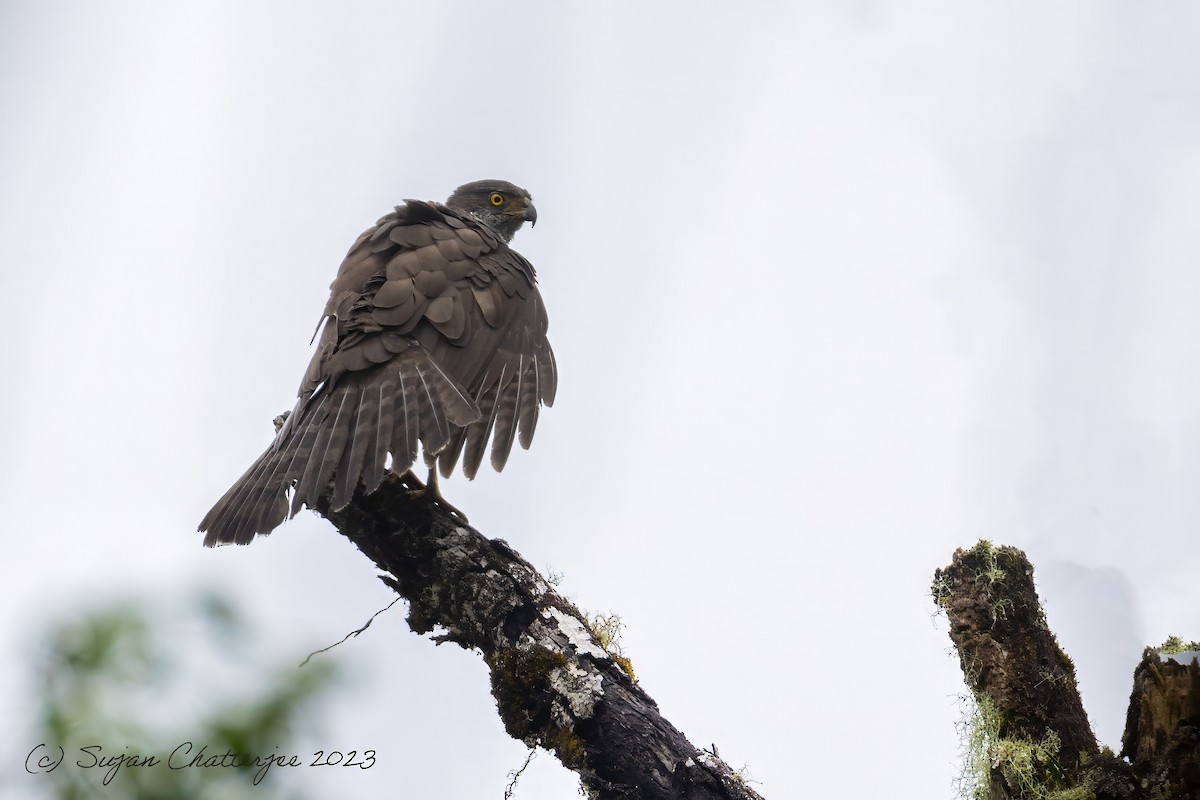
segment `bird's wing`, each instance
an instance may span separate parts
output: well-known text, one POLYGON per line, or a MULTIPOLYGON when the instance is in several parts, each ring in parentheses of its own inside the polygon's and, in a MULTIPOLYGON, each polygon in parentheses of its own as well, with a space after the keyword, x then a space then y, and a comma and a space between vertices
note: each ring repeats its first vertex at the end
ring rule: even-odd
POLYGON ((463 474, 472 479, 479 467, 491 436, 490 461, 495 471, 503 470, 515 440, 528 449, 534 433, 541 404, 553 405, 558 380, 553 352, 546 337, 548 322, 545 308, 535 283, 534 270, 525 259, 500 242, 495 249, 475 257, 479 267, 469 275, 465 284, 455 289, 452 302, 441 313, 451 315, 452 331, 436 325, 419 330, 419 339, 441 366, 464 386, 481 411, 480 418, 453 433, 447 447, 436 456, 442 474, 449 476, 461 455, 463 474))
MULTIPOLYGON (((515 439, 527 448, 533 436, 541 404, 552 405, 558 381, 553 353, 546 337, 548 322, 532 265, 481 224, 434 202, 408 201, 361 236, 349 252, 333 283, 326 310, 327 328, 301 390, 302 398, 313 393, 321 383, 336 385, 347 373, 371 369, 396 358, 416 341, 431 360, 479 409, 471 418, 452 416, 449 440, 424 441, 427 456, 437 456, 443 473, 449 475, 465 446, 464 473, 473 478, 492 433, 491 464, 502 470, 515 439)), ((412 465, 393 452, 397 471, 412 465)))

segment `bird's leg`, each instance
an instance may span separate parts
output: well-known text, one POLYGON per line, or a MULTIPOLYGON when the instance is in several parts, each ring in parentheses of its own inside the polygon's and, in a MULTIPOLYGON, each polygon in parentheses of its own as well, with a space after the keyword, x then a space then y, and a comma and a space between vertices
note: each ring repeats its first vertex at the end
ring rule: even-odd
POLYGON ((430 467, 428 481, 423 485, 412 470, 407 471, 401 477, 402 483, 409 489, 411 496, 423 498, 432 504, 439 506, 451 515, 457 518, 464 523, 468 522, 466 515, 441 496, 436 467, 430 467))

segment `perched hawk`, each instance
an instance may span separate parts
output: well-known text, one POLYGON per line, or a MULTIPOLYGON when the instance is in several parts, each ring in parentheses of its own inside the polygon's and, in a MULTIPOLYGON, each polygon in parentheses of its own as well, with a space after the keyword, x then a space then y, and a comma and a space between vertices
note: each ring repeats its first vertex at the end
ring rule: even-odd
POLYGON ((437 468, 447 477, 462 456, 462 472, 470 479, 477 473, 490 437, 490 462, 497 472, 504 467, 515 439, 528 449, 537 423, 540 406, 553 404, 557 378, 554 356, 546 337, 548 321, 531 264, 507 245, 524 222, 536 223, 536 212, 528 192, 505 181, 485 180, 459 186, 445 203, 408 200, 359 237, 341 265, 323 315, 318 346, 299 389, 299 401, 270 446, 212 508, 200 524, 206 546, 229 543, 248 544, 258 534, 267 534, 306 505, 311 508, 332 483, 332 507, 345 507, 360 483, 367 494, 380 486, 389 452, 393 471, 403 474, 414 465, 421 442, 435 498, 437 468))

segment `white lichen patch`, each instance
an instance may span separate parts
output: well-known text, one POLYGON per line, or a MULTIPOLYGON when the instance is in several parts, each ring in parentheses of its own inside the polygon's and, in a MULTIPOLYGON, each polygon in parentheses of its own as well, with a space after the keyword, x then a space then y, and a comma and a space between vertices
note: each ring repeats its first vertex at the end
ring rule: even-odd
MULTIPOLYGON (((568 711, 574 719, 585 719, 591 717, 595 706, 603 696, 602 679, 599 674, 594 674, 572 664, 550 671, 550 686, 562 701, 555 703, 554 716, 559 718, 563 711, 568 711)), ((569 727, 571 721, 567 719, 557 719, 556 721, 569 727)))
POLYGON ((580 655, 589 655, 595 658, 609 660, 609 655, 593 641, 591 633, 579 619, 556 608, 550 607, 543 612, 544 619, 557 623, 558 629, 565 635, 570 643, 580 655))
POLYGON ((554 591, 554 585, 535 571, 530 570, 527 579, 533 588, 535 596, 540 598, 554 591))
POLYGON ((514 564, 510 568, 514 576, 525 585, 532 595, 538 600, 554 592, 554 586, 535 570, 519 564, 514 564))

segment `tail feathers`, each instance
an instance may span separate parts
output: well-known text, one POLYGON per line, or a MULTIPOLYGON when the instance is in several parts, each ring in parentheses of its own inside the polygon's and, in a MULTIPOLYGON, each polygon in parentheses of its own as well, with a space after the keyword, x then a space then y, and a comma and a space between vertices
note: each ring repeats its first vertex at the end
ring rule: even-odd
POLYGON ((399 465, 410 464, 415 460, 420 434, 420 393, 415 376, 402 372, 399 376, 399 391, 396 396, 393 432, 390 440, 394 471, 399 471, 399 465))
POLYGON ((336 478, 332 504, 336 507, 343 507, 350 501, 357 483, 351 480, 351 476, 362 476, 369 443, 378 435, 376 429, 378 422, 380 400, 378 386, 366 386, 361 392, 355 418, 350 424, 348 432, 353 434, 336 470, 336 478))
POLYGON ((446 448, 454 435, 480 417, 478 408, 424 352, 412 349, 378 368, 345 374, 336 385, 321 387, 293 417, 277 438, 204 517, 198 529, 206 532, 204 546, 232 543, 249 544, 257 534, 265 535, 306 506, 311 507, 332 487, 331 507, 338 510, 348 504, 360 484, 367 494, 378 488, 384 476, 386 458, 391 452, 391 468, 398 473, 410 469, 418 457, 418 443, 434 458, 446 448))
MULTIPOLYGON (((375 423, 375 435, 367 434, 367 447, 365 452, 361 478, 365 493, 372 493, 379 487, 385 473, 385 464, 395 424, 395 387, 392 381, 386 380, 378 387, 379 407, 375 423)), ((366 423, 369 427, 373 422, 367 419, 366 423)))
MULTIPOLYGON (((253 539, 254 529, 248 535, 242 532, 251 509, 246 505, 249 495, 255 491, 263 477, 270 474, 278 454, 271 449, 262 454, 209 511, 201 521, 198 529, 206 533, 204 545, 208 547, 229 543, 247 544, 253 539)), ((287 504, 282 490, 278 494, 287 504)), ((286 517, 286 505, 284 511, 286 517)))
MULTIPOLYGON (((309 423, 318 430, 311 451, 305 454, 297 453, 300 457, 292 462, 302 467, 293 495, 291 512, 293 516, 300 510, 302 504, 312 507, 330 482, 350 436, 350 420, 360 401, 361 388, 352 384, 334 388, 323 405, 326 410, 325 419, 309 423)), ((357 476, 346 476, 357 481, 357 476)))

